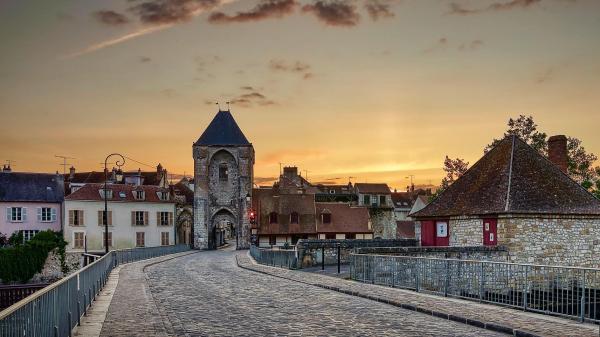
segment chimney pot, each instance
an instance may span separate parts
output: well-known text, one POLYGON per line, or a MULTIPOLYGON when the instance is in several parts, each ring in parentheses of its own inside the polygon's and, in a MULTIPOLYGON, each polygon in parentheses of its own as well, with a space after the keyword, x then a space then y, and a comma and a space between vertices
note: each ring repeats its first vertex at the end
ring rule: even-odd
POLYGON ((566 136, 562 135, 556 135, 548 138, 548 152, 549 160, 561 169, 565 173, 567 173, 568 165, 567 140, 566 136))

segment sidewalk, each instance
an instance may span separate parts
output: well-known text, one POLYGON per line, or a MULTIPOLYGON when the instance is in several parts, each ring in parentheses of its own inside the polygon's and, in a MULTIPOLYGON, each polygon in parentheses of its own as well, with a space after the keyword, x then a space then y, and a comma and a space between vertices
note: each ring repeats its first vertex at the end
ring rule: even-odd
POLYGON ((357 282, 315 273, 284 269, 257 264, 248 254, 237 254, 237 264, 242 268, 323 288, 386 303, 406 309, 420 312, 475 326, 516 336, 586 336, 595 337, 599 336, 599 326, 586 323, 579 323, 572 320, 537 314, 499 306, 478 303, 459 299, 449 298, 419 293, 412 291, 357 282))

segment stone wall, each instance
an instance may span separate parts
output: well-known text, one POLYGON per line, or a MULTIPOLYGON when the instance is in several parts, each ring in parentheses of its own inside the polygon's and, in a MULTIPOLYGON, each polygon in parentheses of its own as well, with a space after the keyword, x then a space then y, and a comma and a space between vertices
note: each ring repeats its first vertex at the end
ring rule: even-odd
POLYGON ((74 272, 80 269, 81 265, 81 253, 65 253, 65 261, 68 269, 68 273, 63 273, 59 255, 58 255, 56 249, 49 253, 44 266, 41 272, 35 274, 29 282, 30 283, 49 283, 54 282, 69 275, 74 272))
POLYGON ((372 225, 373 233, 373 238, 391 239, 395 239, 397 231, 396 222, 394 216, 393 208, 369 208, 369 211, 372 225))
POLYGON ((450 220, 448 225, 449 227, 448 231, 450 236, 449 241, 450 246, 478 246, 483 244, 483 221, 481 218, 467 217, 457 217, 450 220))
POLYGON ((546 264, 600 268, 600 217, 556 216, 529 216, 504 216, 498 218, 498 242, 507 247, 510 252, 510 262, 521 263, 546 264))
POLYGON ((298 259, 300 268, 307 268, 313 266, 321 265, 322 261, 322 255, 323 249, 325 254, 325 264, 337 264, 337 246, 340 245, 340 257, 341 263, 348 263, 350 254, 355 248, 368 247, 399 247, 416 246, 416 240, 412 239, 393 239, 353 240, 349 239, 345 240, 337 240, 331 239, 329 240, 299 240, 296 246, 298 259))
POLYGON ((421 257, 432 258, 443 258, 470 260, 490 261, 501 262, 510 262, 509 253, 506 247, 502 246, 465 246, 463 247, 377 247, 357 248, 356 253, 361 254, 389 255, 398 256, 421 257))

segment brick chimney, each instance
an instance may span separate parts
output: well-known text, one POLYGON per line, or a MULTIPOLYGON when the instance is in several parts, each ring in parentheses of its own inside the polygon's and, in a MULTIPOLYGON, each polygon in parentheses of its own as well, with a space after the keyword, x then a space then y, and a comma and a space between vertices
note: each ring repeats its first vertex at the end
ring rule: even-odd
POLYGON ((567 140, 566 136, 562 135, 556 135, 548 138, 548 150, 549 160, 561 169, 565 173, 567 173, 568 162, 567 149, 567 140))
POLYGON ((74 173, 75 175, 76 169, 73 167, 75 166, 71 166, 69 170, 69 178, 71 181, 74 177, 74 173))
POLYGON ((288 178, 292 179, 298 176, 298 168, 296 167, 284 167, 283 172, 284 170, 283 175, 288 178))

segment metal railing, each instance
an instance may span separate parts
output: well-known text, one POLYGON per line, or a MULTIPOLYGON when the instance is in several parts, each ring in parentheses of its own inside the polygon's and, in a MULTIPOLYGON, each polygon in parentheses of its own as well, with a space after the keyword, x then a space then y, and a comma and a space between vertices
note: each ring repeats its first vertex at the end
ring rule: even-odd
POLYGON ((250 252, 251 256, 260 264, 262 264, 284 268, 291 269, 298 269, 298 262, 297 255, 295 250, 282 250, 262 249, 255 246, 250 246, 250 252))
POLYGON ((350 254, 350 274, 352 279, 357 281, 413 290, 428 293, 508 306, 551 315, 575 318, 582 321, 600 322, 600 269, 558 266, 507 263, 501 262, 398 256, 350 254))
POLYGON ((0 337, 60 337, 71 336, 71 331, 80 321, 80 317, 85 314, 90 305, 105 284, 112 269, 121 264, 189 250, 189 245, 177 245, 146 248, 140 248, 112 251, 75 273, 59 281, 54 283, 0 312, 0 337))

